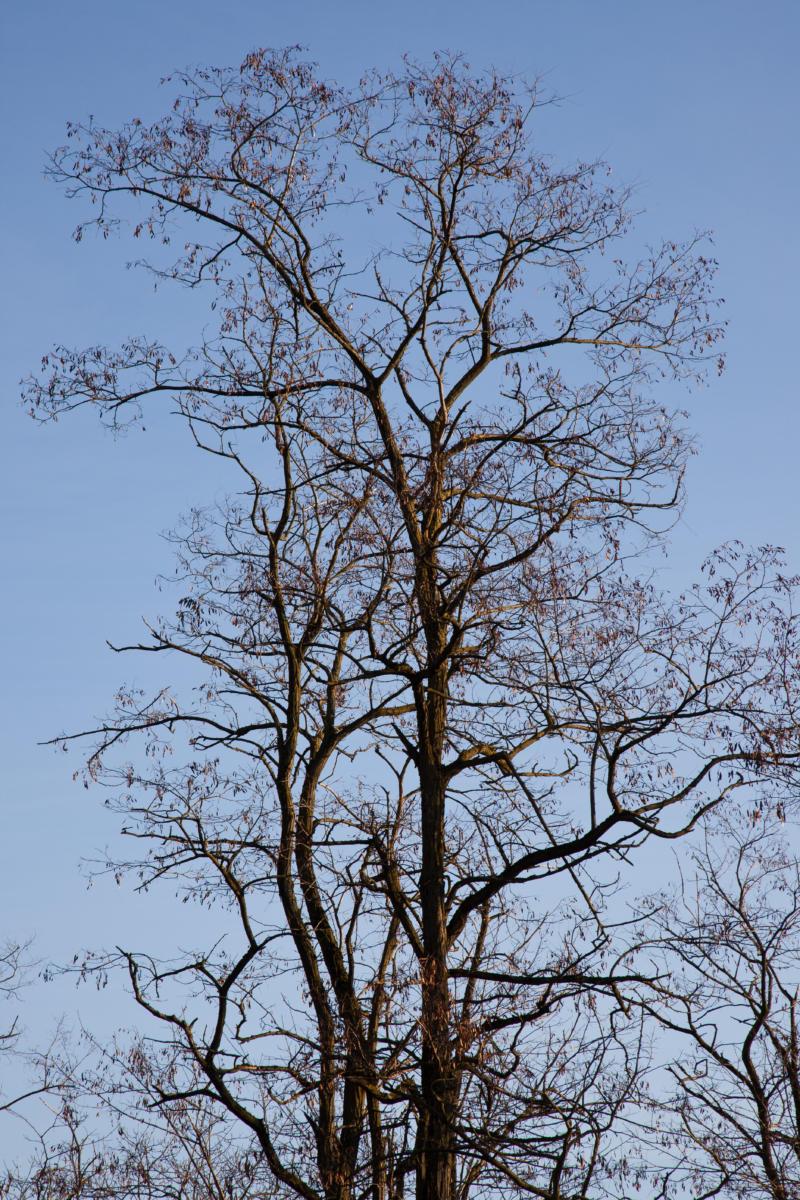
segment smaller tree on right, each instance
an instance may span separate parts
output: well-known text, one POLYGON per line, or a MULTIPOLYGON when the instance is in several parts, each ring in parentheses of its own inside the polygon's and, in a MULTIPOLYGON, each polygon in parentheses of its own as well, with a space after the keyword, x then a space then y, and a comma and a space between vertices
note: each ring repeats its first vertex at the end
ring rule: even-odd
MULTIPOLYGON (((20 1032, 17 1016, 0 1011, 0 1113, 9 1111, 22 1099, 41 1090, 37 1088, 33 1093, 25 1092, 22 1096, 10 1097, 7 1093, 8 1072, 7 1067, 10 1060, 10 1055, 16 1048, 20 1032)), ((0 943, 0 1002, 15 1000, 23 982, 23 957, 26 947, 10 940, 0 943)))
POLYGON ((800 866, 783 822, 754 813, 749 827, 732 821, 715 821, 695 859, 696 875, 691 885, 685 881, 679 900, 662 908, 657 919, 661 949, 674 960, 661 1021, 688 1043, 670 1069, 677 1089, 662 1111, 674 1113, 673 1144, 680 1151, 663 1178, 661 1197, 689 1194, 696 1200, 721 1197, 739 1200, 796 1200, 800 1195, 800 866))
MULTIPOLYGON (((18 944, 10 942, 0 945, 0 997, 9 998, 14 996, 19 986, 20 976, 20 963, 21 949, 18 944)), ((16 1039, 16 1021, 0 1023, 0 1046, 7 1047, 16 1039)))

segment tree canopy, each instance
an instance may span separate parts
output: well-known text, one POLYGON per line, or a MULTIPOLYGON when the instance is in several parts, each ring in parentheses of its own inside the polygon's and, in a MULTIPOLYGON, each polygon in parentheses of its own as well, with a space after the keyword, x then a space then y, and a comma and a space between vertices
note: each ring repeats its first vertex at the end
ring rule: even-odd
POLYGON ((136 850, 119 867, 154 885, 166 881, 225 914, 229 933, 167 961, 122 950, 136 1000, 155 1023, 162 1050, 133 1071, 138 1090, 193 1143, 219 1121, 243 1154, 232 1194, 335 1200, 459 1200, 532 1195, 558 1200, 626 1193, 648 1176, 647 1155, 630 1153, 630 1128, 646 1106, 647 1016, 660 972, 638 948, 651 936, 616 897, 658 843, 675 844, 722 804, 785 811, 798 793, 798 662, 793 587, 774 548, 723 547, 708 560, 701 583, 676 598, 658 590, 648 557, 679 509, 689 441, 682 414, 656 396, 719 365, 720 325, 704 237, 633 251, 629 192, 612 187, 602 163, 555 164, 537 145, 538 89, 444 56, 341 88, 323 79, 295 52, 254 52, 238 67, 175 75, 173 108, 155 124, 74 125, 50 172, 91 209, 78 231, 126 229, 154 249, 149 269, 183 287, 208 291, 213 321, 189 351, 133 336, 118 348, 54 349, 26 387, 27 404, 40 419, 90 404, 113 429, 137 420, 149 405, 177 413, 196 448, 227 461, 241 483, 219 507, 191 513, 178 535, 182 588, 176 609, 131 650, 191 660, 203 684, 190 693, 125 691, 93 740, 87 772, 111 790, 136 850))

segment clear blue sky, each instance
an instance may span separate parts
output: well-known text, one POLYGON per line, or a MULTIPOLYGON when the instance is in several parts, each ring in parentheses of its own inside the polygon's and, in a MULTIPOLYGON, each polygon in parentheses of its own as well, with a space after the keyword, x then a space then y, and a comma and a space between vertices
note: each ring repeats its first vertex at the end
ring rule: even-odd
MULTIPOLYGON (((41 177, 45 152, 62 140, 65 120, 93 113, 106 124, 159 110, 158 79, 173 67, 196 62, 236 62, 253 46, 303 42, 329 75, 352 80, 366 65, 390 66, 404 50, 423 57, 436 48, 463 50, 472 63, 544 76, 564 102, 547 116, 548 147, 557 157, 606 156, 620 179, 637 182, 645 233, 683 236, 702 226, 715 230, 721 292, 727 299, 729 369, 723 379, 695 396, 674 395, 689 406, 702 449, 689 478, 690 502, 676 541, 676 574, 689 573, 711 547, 729 537, 782 544, 800 570, 797 487, 800 420, 797 395, 800 159, 797 53, 800 42, 800 7, 795 0, 650 0, 407 0, 402 4, 309 0, 295 5, 264 0, 65 0, 6 0, 0 20, 2 109, 3 375, 0 437, 3 583, 0 598, 3 650, 0 779, 0 936, 37 934, 39 955, 65 958, 82 945, 126 938, 146 945, 155 909, 134 906, 108 882, 87 893, 76 864, 108 840, 114 824, 69 776, 78 762, 37 747, 36 742, 101 714, 127 667, 106 650, 104 641, 134 638, 142 615, 159 611, 155 575, 169 568, 170 553, 158 534, 217 481, 201 480, 179 434, 133 435, 116 444, 83 418, 37 430, 17 408, 17 381, 55 340, 81 345, 136 334, 191 336, 191 316, 177 313, 178 293, 154 294, 146 278, 123 270, 129 247, 69 241, 79 211, 41 177)), ((38 1031, 54 1020, 64 996, 53 988, 31 992, 27 1022, 38 1031)))

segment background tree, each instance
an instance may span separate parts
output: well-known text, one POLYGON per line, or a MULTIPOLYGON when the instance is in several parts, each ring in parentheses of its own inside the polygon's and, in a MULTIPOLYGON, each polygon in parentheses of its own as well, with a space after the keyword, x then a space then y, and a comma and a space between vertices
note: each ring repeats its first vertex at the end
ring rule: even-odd
MULTIPOLYGON (((21 1088, 17 1086, 22 1073, 18 1069, 22 1055, 19 1049, 20 1039, 23 1033, 19 1020, 17 1013, 0 1022, 0 1114, 9 1112, 26 1100, 47 1092, 50 1086, 49 1072, 44 1068, 33 1086, 21 1088), (8 1081, 11 1076, 14 1082, 9 1095, 8 1081)), ((18 1004, 20 993, 29 981, 30 963, 25 957, 30 945, 9 940, 0 946, 0 1000, 18 1004)))
POLYGON ((530 1194, 564 1199, 632 1187, 630 1159, 606 1137, 636 1096, 644 1041, 626 991, 642 984, 616 934, 608 899, 649 841, 681 838, 712 808, 744 787, 782 804, 797 786, 796 649, 790 590, 776 554, 729 548, 709 562, 706 584, 672 602, 635 573, 635 557, 658 540, 679 500, 688 443, 677 416, 650 398, 657 379, 701 374, 720 334, 709 300, 710 263, 698 240, 666 243, 626 264, 614 248, 628 230, 627 194, 610 189, 597 163, 557 169, 532 142, 537 92, 443 57, 340 90, 292 54, 258 51, 236 69, 179 74, 173 110, 153 126, 73 126, 52 174, 96 206, 90 223, 108 233, 125 198, 138 205, 133 234, 157 243, 152 269, 179 284, 210 289, 219 324, 188 353, 134 337, 116 351, 55 349, 26 394, 40 418, 90 403, 113 428, 136 419, 144 403, 175 409, 198 447, 236 468, 244 489, 215 512, 195 512, 179 535, 184 590, 175 618, 158 624, 135 650, 177 655, 197 666, 202 685, 190 695, 122 693, 89 758, 89 774, 112 788, 138 852, 122 865, 150 885, 167 879, 230 919, 230 933, 170 962, 123 952, 135 997, 171 1044, 170 1069, 152 1085, 163 1108, 204 1098, 246 1131, 279 1196, 396 1200, 414 1183, 418 1200, 530 1194), (148 752, 124 764, 116 753, 131 735, 143 735, 148 752), (177 230, 192 239, 173 263, 167 249, 177 230))
POLYGON ((663 909, 658 919, 663 931, 662 948, 672 962, 677 958, 661 1020, 671 1032, 681 1034, 687 1046, 671 1070, 678 1092, 668 1102, 680 1165, 668 1173, 665 1194, 684 1189, 699 1200, 714 1196, 787 1200, 800 1192, 800 868, 786 826, 755 813, 752 824, 731 821, 707 835, 703 850, 694 857, 695 878, 685 884, 678 901, 663 909))
MULTIPOLYGON (((21 980, 21 946, 12 942, 7 942, 0 949, 0 995, 5 1001, 14 998, 18 992, 21 980)), ((19 1031, 17 1019, 15 1017, 0 1024, 0 1052, 8 1052, 17 1042, 19 1031)), ((10 1108, 16 1102, 5 1097, 5 1085, 0 1092, 0 1111, 10 1108)))
MULTIPOLYGON (((16 995, 20 985, 21 969, 21 948, 17 943, 7 942, 0 949, 0 994, 4 999, 8 999, 16 995)), ((10 1024, 0 1035, 0 1046, 6 1046, 14 1040, 16 1032, 16 1021, 12 1020, 10 1024)))
POLYGON ((148 1086, 158 1054, 134 1041, 124 1049, 117 1046, 105 1048, 96 1058, 97 1074, 87 1073, 85 1048, 79 1064, 62 1055, 47 1064, 56 1079, 51 1093, 56 1099, 48 1122, 41 1121, 29 1159, 7 1169, 0 1183, 2 1200, 167 1200, 243 1200, 275 1194, 258 1155, 248 1154, 235 1132, 202 1096, 164 1107, 148 1086))

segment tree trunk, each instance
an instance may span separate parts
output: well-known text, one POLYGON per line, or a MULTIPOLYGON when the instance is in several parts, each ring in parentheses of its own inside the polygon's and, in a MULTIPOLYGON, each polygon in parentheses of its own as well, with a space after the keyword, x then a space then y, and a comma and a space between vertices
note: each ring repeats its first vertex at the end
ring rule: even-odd
POLYGON ((417 1177, 416 1200, 453 1200, 455 1178, 454 1123, 457 1084, 450 1031, 450 997, 447 957, 447 928, 445 902, 445 822, 446 788, 442 767, 447 683, 444 671, 433 671, 425 701, 420 760, 421 823, 422 842, 420 883, 424 952, 421 987, 422 1060, 421 1073, 422 1109, 417 1139, 417 1177))

